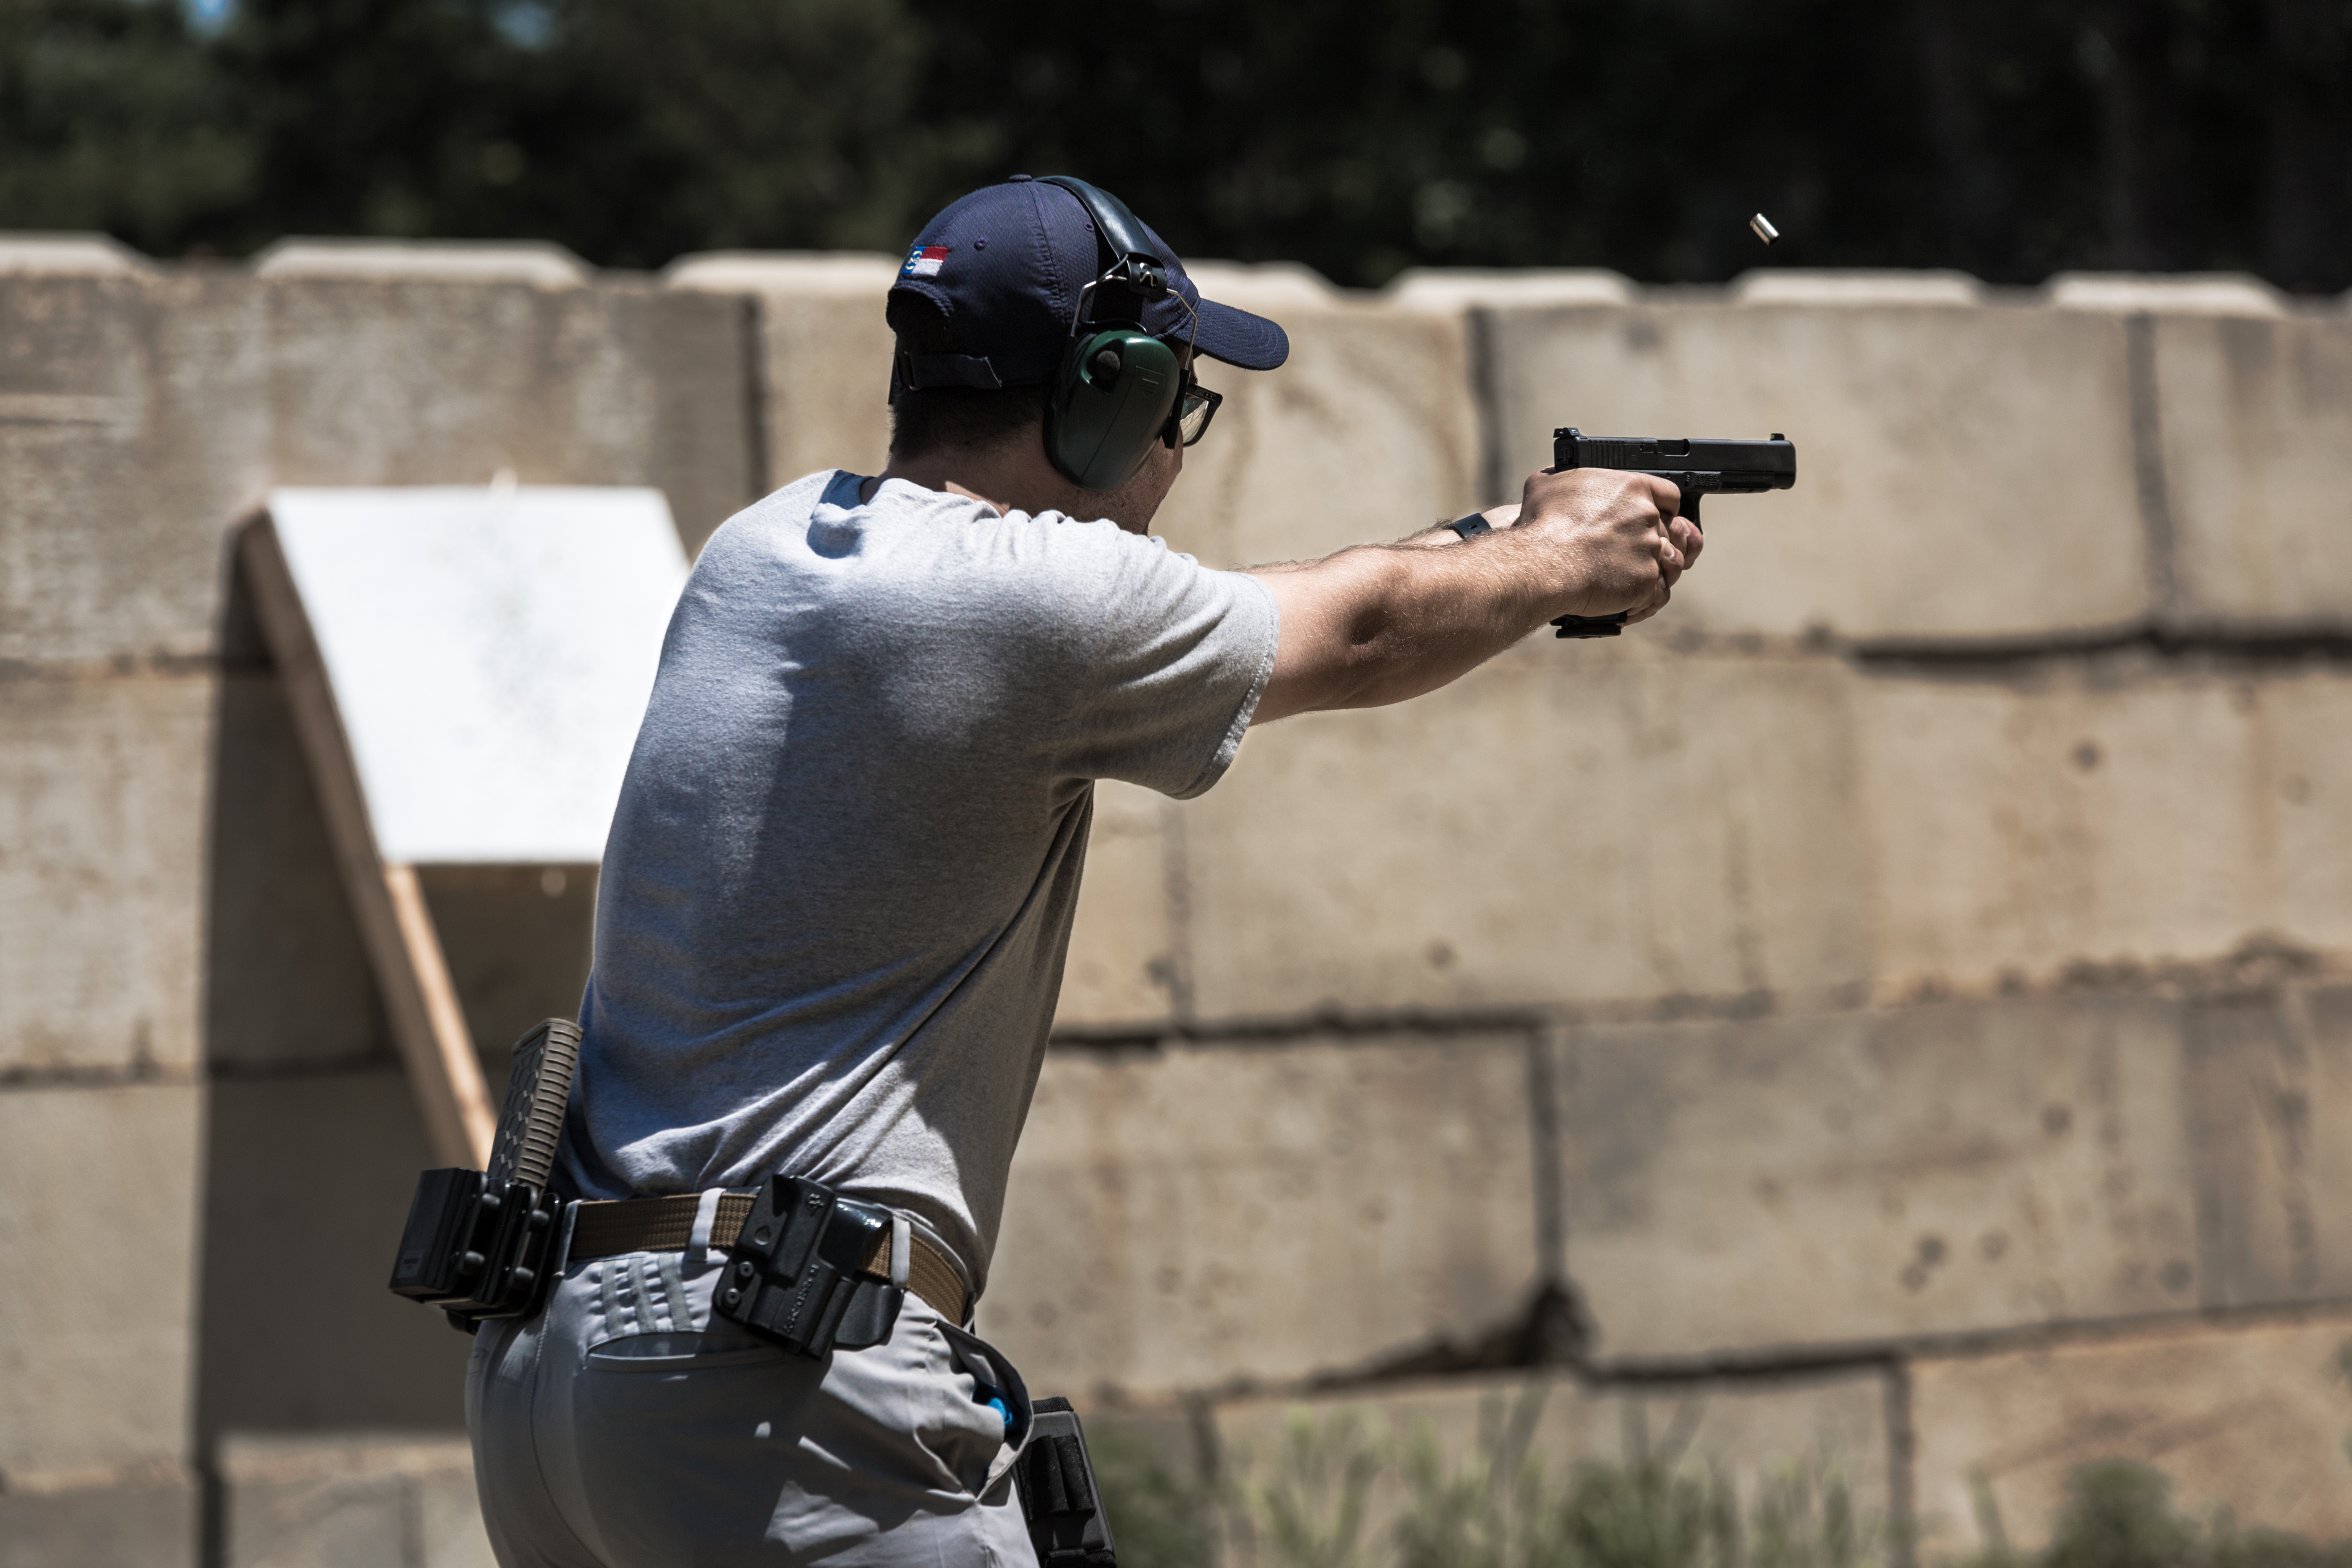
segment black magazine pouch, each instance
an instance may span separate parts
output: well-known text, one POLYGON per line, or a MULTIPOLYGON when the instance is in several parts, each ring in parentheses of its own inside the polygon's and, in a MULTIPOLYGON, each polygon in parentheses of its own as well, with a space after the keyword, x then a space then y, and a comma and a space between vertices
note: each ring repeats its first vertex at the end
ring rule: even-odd
POLYGON ((455 1167, 426 1171, 420 1175, 388 1287, 398 1295, 445 1310, 453 1324, 469 1332, 484 1319, 520 1316, 535 1311, 547 1294, 563 1203, 551 1181, 583 1035, 572 1021, 549 1018, 519 1040, 488 1172, 455 1167))
POLYGON ((1048 1397, 1034 1401, 1029 1436, 1015 1467, 1016 1485, 1036 1556, 1043 1568, 1116 1568, 1112 1533, 1099 1497, 1078 1418, 1066 1398, 1048 1397))

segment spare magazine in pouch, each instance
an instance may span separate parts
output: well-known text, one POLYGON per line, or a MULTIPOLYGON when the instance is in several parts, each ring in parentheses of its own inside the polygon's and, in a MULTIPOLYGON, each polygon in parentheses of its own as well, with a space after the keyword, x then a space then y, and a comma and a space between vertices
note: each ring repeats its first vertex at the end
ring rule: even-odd
POLYGON ((549 1187, 583 1037, 571 1020, 548 1018, 518 1040, 488 1173, 455 1167, 421 1173, 389 1285, 395 1293, 446 1311, 454 1325, 469 1331, 481 1319, 525 1315, 543 1298, 562 1202, 549 1187))

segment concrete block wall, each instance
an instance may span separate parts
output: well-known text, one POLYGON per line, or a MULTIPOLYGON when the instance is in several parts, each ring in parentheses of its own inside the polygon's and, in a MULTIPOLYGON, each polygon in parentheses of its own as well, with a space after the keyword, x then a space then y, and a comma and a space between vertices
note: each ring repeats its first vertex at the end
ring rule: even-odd
MULTIPOLYGON (((231 565, 231 535, 272 484, 549 481, 659 485, 692 542, 765 486, 743 393, 757 356, 752 305, 550 266, 543 251, 504 265, 498 251, 283 247, 259 268, 154 268, 95 244, 0 243, 0 1278, 16 1284, 0 1311, 0 1563, 218 1561, 238 1472, 224 1459, 226 1433, 457 1427, 464 1341, 383 1292, 383 1242, 426 1156, 286 714, 231 565)), ((551 894, 535 873, 522 890, 428 878, 483 1037, 502 1044, 533 1018, 575 1006, 593 873, 551 894)))
MULTIPOLYGON (((1080 1280, 1037 1314, 1031 1283, 983 1303, 983 1325, 1049 1382, 1090 1372, 1102 1415, 1188 1406, 1267 1433, 1288 1405, 1388 1421, 1550 1360, 1579 1366, 1574 1400, 1760 1398, 1805 1377, 1862 1378, 1886 1394, 1870 1460, 1926 1556, 2040 1542, 2074 1463, 2111 1454, 2169 1466, 2189 1501, 2286 1528, 2341 1535, 2352 1391, 2334 1357, 2352 1338, 2333 1172, 2352 904, 2343 489, 2352 479, 2351 321, 2214 283, 2084 279, 2023 297, 1952 279, 1761 277, 1719 295, 1647 294, 1586 277, 1487 279, 1415 278, 1384 301, 1287 300, 1298 384, 1270 376, 1233 406, 1166 517, 1171 541, 1221 564, 1318 552, 1340 519, 1374 539, 1509 494, 1567 423, 1593 434, 1791 435, 1801 451, 1797 490, 1709 504, 1709 556, 1656 628, 1613 643, 1529 642, 1436 698, 1374 713, 1307 717, 1256 732, 1219 789, 1181 806, 1105 790, 1113 851, 1093 868, 1059 1029, 1014 1183, 1000 1279, 1080 1280), (1421 1201, 1474 1089, 1516 1055, 1517 1114, 1486 1139, 1474 1202, 1525 1229, 1451 1228, 1450 1299, 1381 1342, 1373 1307, 1423 1287, 1381 1264, 1366 1205, 1421 1201), (1183 1373, 1206 1319, 1179 1286, 1208 1212, 1239 1304, 1291 1297, 1213 1376, 1183 1373), (1264 1113, 1265 1058, 1339 1050, 1360 1064, 1308 1117, 1264 1113), (1314 447, 1318 478, 1296 498, 1227 477, 1262 458, 1275 405, 1314 447), (1313 1157, 1333 1126, 1418 1121, 1368 1192, 1347 1154, 1313 1157), (1139 1179, 1191 1152, 1224 1163, 1247 1207, 1139 1179), (1168 1110, 1163 1087, 1208 1077, 1228 1086, 1208 1128, 1168 1110), (1360 1236, 1360 1258, 1302 1268, 1301 1248, 1360 1236), (1454 1061, 1445 1096, 1411 1086, 1431 1048, 1454 1061), (1318 338, 1346 330, 1382 342, 1349 362, 1318 338), (1363 363, 1420 363, 1427 376, 1357 376, 1363 363), (1267 1179, 1295 1162, 1329 1186, 1267 1179), (2251 1429, 2271 1395, 2294 1418, 2251 1429), (1084 1127, 1065 1118, 1120 1081, 1084 1127)), ((1786 1436, 1726 1450, 1735 1469, 1806 1447, 1786 1436)), ((1622 1451, 1558 1436, 1558 1461, 1622 1451)))
MULTIPOLYGON (((2261 1522, 2332 1532, 2352 1397, 2329 1368, 2352 1326, 2336 1123, 2352 1105, 2352 321, 2227 282, 2081 279, 2012 297, 1952 276, 1760 276, 1723 292, 1643 292, 1605 274, 1418 275, 1378 300, 1339 294, 1297 268, 1200 266, 1207 290, 1283 320, 1297 349, 1279 375, 1206 370, 1228 403, 1160 521, 1172 544, 1225 566, 1396 536, 1512 492, 1566 423, 1595 434, 1791 435, 1801 488, 1709 504, 1709 555, 1662 623, 1611 643, 1528 642, 1442 695, 1381 713, 1302 717, 1252 735, 1231 777, 1193 804, 1105 785, 1065 995, 981 1322, 1029 1373, 1108 1418, 1187 1421, 1237 1456, 1299 1398, 1467 1438, 1480 1400, 1549 1378, 1544 1442, 1558 1464, 1616 1452, 1606 1435, 1692 1410, 1699 1451, 1746 1477, 1811 1443, 1841 1447, 1867 1501, 1979 1544, 1980 1475, 2013 1542, 2030 1542, 2072 1459, 2130 1451, 2261 1522), (2284 1401, 2260 1467, 2223 1461, 2242 1384, 2284 1401)), ((532 481, 658 484, 691 548, 743 500, 811 468, 881 462, 887 257, 695 258, 656 281, 601 277, 541 247, 282 246, 254 269, 156 268, 88 241, 0 242, 0 1271, 105 1294, 112 1265, 75 1238, 131 1229, 146 1274, 109 1316, 0 1307, 0 1563, 47 1562, 68 1537, 113 1562, 316 1561, 352 1519, 398 1517, 404 1563, 477 1550, 433 1524, 447 1479, 399 1435, 454 1431, 461 1340, 381 1291, 381 1244, 425 1155, 275 686, 229 565, 229 532, 269 484, 532 481), (302 1236, 317 1306, 275 1309, 286 1235, 302 1236)), ((578 993, 594 868, 427 872, 427 889, 486 1053, 578 993)))
POLYGON ((462 1436, 438 1438, 360 1434, 325 1439, 278 1434, 232 1434, 220 1443, 216 1465, 225 1496, 219 1556, 227 1568, 495 1568, 476 1498, 470 1447, 462 1436))

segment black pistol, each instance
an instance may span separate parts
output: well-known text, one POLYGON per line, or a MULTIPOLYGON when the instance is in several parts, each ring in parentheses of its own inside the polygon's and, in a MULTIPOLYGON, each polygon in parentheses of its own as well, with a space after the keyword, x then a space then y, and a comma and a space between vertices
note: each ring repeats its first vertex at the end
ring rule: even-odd
MULTIPOLYGON (((1646 473, 1675 483, 1681 493, 1679 515, 1698 526, 1702 498, 1708 493, 1752 493, 1792 488, 1797 475, 1794 445, 1778 432, 1762 441, 1690 438, 1587 437, 1572 426, 1555 430, 1554 469, 1590 468, 1646 473)), ((1562 616, 1552 622, 1559 637, 1619 636, 1630 611, 1608 616, 1562 616)))

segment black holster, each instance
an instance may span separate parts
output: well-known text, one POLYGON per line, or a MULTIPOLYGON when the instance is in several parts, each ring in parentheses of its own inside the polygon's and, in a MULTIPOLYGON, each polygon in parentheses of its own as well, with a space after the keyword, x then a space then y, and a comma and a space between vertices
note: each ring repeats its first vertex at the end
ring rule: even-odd
POLYGON ((1014 1469, 1016 1487, 1038 1561, 1044 1568, 1115 1568, 1114 1544, 1107 1515, 1103 1509, 1078 1418, 1066 1397, 1046 1397, 1034 1401, 1030 1436, 1014 1469))
POLYGON ((893 1222, 889 1209, 843 1197, 821 1183, 776 1173, 764 1184, 731 1251, 727 1278, 715 1294, 714 1310, 721 1316, 804 1357, 822 1358, 834 1349, 867 1349, 888 1340, 903 1300, 903 1289, 864 1272, 865 1263, 889 1237, 893 1222))

